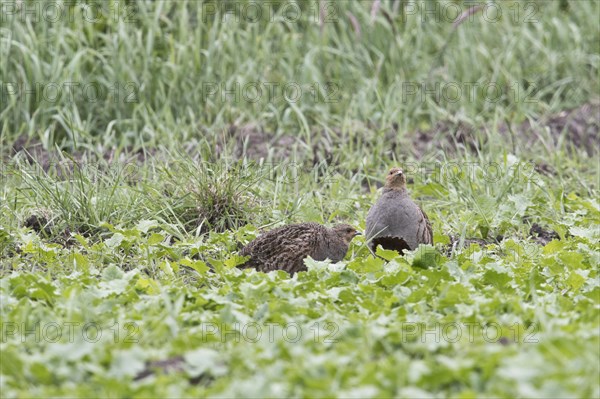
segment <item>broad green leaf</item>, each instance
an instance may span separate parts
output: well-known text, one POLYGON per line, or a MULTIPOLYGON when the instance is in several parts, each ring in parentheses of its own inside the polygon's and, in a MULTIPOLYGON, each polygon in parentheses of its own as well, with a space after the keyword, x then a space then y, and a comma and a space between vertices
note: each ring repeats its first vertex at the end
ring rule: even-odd
POLYGON ((596 226, 588 228, 582 227, 578 227, 574 226, 569 228, 570 233, 574 236, 588 239, 588 240, 597 242, 600 237, 600 225, 596 225, 596 226))
POLYGON ((559 240, 553 240, 544 246, 543 251, 544 254, 552 254, 562 250, 565 246, 564 242, 559 240))
POLYGON ((157 233, 153 233, 148 239, 148 245, 155 245, 160 243, 164 241, 165 237, 161 234, 157 233))
POLYGON ((224 265, 228 268, 232 268, 236 267, 245 263, 249 258, 248 256, 233 255, 224 261, 224 265))
POLYGON ((123 234, 119 233, 115 233, 111 238, 105 241, 105 245, 110 248, 113 249, 118 248, 121 244, 123 242, 124 238, 123 234))
POLYGON ((424 269, 431 268, 435 268, 440 266, 444 263, 445 259, 433 246, 429 245, 420 245, 414 252, 414 256, 412 266, 424 269))
POLYGON ((385 262, 383 259, 376 257, 368 256, 367 258, 359 259, 355 259, 348 263, 347 267, 349 270, 353 270, 357 272, 365 273, 374 272, 382 270, 385 262))
POLYGON ((146 233, 151 229, 155 228, 159 226, 159 223, 155 220, 140 220, 136 226, 136 229, 145 234, 146 233))
POLYGON ((398 251, 393 250, 389 250, 383 249, 379 244, 376 249, 376 255, 386 260, 386 261, 390 261, 400 256, 401 256, 398 251))
POLYGON ((158 266, 162 270, 168 275, 174 275, 174 272, 173 267, 172 267, 170 262, 165 260, 166 261, 161 261, 158 266))
POLYGON ((215 377, 224 375, 228 369, 222 361, 218 352, 212 349, 206 348, 201 348, 188 352, 184 354, 185 364, 185 369, 190 377, 198 377, 204 374, 207 374, 215 377))
POLYGON ((102 276, 103 280, 107 281, 116 280, 122 280, 125 275, 125 273, 120 268, 113 264, 109 266, 103 271, 102 276))
POLYGON ((558 258, 566 265, 572 268, 576 269, 584 267, 583 263, 586 257, 582 253, 573 251, 562 251, 558 254, 558 258))
POLYGON ((202 275, 209 271, 210 269, 206 264, 204 261, 198 260, 183 259, 179 261, 180 266, 181 265, 186 266, 191 268, 198 272, 198 273, 202 275))
POLYGON ((471 302, 470 298, 469 291, 466 287, 461 284, 447 284, 441 291, 440 302, 440 306, 445 307, 450 306, 454 306, 458 304, 469 303, 471 302))
POLYGON ((585 282, 585 278, 580 275, 577 271, 574 270, 569 273, 569 276, 566 281, 567 283, 572 289, 576 291, 580 289, 583 285, 585 282))
POLYGON ((68 258, 70 258, 76 268, 80 268, 86 270, 89 268, 89 263, 88 258, 84 255, 80 253, 74 253, 68 258))
POLYGON ((160 288, 158 284, 155 280, 148 278, 139 278, 136 283, 135 288, 144 292, 150 295, 155 295, 159 293, 160 292, 160 288))
POLYGON ((486 283, 491 284, 495 286, 501 290, 513 279, 509 275, 504 273, 500 273, 494 270, 487 270, 484 275, 484 279, 486 283))

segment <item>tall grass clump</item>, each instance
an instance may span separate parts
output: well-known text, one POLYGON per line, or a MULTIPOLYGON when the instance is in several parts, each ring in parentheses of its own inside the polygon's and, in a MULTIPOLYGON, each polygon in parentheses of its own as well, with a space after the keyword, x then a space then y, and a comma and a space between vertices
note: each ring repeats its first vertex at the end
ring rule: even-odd
POLYGON ((67 232, 75 232, 85 235, 92 235, 100 232, 102 223, 127 225, 130 221, 137 221, 140 215, 135 209, 141 209, 138 205, 140 198, 135 186, 138 177, 133 174, 134 170, 125 164, 108 164, 101 160, 93 161, 77 160, 61 153, 60 159, 48 167, 44 167, 36 162, 31 165, 20 159, 15 160, 14 173, 19 183, 18 196, 14 203, 30 214, 23 216, 37 215, 44 219, 46 226, 52 230, 67 232))
POLYGON ((213 231, 220 232, 231 229, 236 229, 248 223, 255 224, 265 201, 257 195, 256 183, 261 179, 256 169, 240 161, 231 163, 224 161, 216 162, 196 161, 186 157, 178 157, 173 161, 154 167, 156 182, 144 187, 145 206, 150 214, 158 220, 183 232, 195 232, 201 234, 213 231))

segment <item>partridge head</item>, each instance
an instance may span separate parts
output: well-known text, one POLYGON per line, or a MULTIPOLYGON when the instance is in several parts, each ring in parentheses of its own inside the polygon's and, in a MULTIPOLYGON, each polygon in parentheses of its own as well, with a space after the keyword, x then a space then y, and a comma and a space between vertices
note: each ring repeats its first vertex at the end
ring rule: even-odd
POLYGON ((384 187, 399 191, 406 190, 406 177, 402 169, 397 167, 393 167, 388 173, 386 177, 386 183, 384 187))
POLYGON ((346 243, 350 245, 351 240, 358 235, 362 234, 352 226, 347 224, 337 224, 332 229, 335 234, 346 243))

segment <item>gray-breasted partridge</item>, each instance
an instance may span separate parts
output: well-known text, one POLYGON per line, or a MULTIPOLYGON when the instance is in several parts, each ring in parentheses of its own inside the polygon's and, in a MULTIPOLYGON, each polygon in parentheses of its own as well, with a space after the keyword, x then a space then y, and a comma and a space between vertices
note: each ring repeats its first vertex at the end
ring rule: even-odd
POLYGON ((374 252, 379 244, 385 249, 396 250, 402 254, 404 250, 413 250, 420 244, 433 244, 432 228, 427 216, 410 197, 406 188, 406 176, 400 168, 392 168, 386 177, 386 183, 381 196, 368 212, 366 223, 366 238, 369 243, 369 248, 374 252))
POLYGON ((334 262, 341 261, 346 254, 351 240, 360 233, 352 226, 345 224, 338 224, 331 228, 326 227, 317 223, 308 222, 284 226, 268 231, 246 245, 241 251, 242 256, 251 256, 249 260, 239 267, 246 268, 253 267, 260 271, 266 272, 274 270, 284 270, 291 274, 306 270, 303 260, 309 256, 318 261, 329 259, 334 262))

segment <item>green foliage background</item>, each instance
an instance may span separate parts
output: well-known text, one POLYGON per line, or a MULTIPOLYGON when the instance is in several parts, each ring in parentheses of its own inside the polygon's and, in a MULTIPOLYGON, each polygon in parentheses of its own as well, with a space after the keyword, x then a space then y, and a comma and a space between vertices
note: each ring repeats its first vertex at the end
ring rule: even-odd
MULTIPOLYGON (((0 22, 0 150, 2 158, 0 200, 0 389, 3 397, 169 396, 276 397, 600 397, 600 325, 598 153, 573 140, 568 130, 554 132, 545 117, 598 101, 600 49, 599 5, 597 1, 519 1, 489 4, 462 23, 453 24, 454 9, 465 11, 470 3, 454 1, 417 2, 363 1, 263 3, 263 14, 256 23, 242 15, 254 2, 122 1, 62 3, 25 1, 5 4, 0 22), (411 194, 421 201, 434 226, 436 247, 424 247, 403 257, 387 252, 371 257, 362 238, 355 239, 345 260, 337 265, 307 260, 308 270, 293 277, 281 272, 266 274, 237 269, 239 249, 266 228, 297 221, 349 222, 363 230, 366 213, 377 197, 377 186, 388 167, 400 163, 412 174, 411 194), (148 363, 183 356, 177 369, 136 380, 148 363), (554 239, 540 243, 530 229, 534 222, 555 233, 554 239), (296 102, 283 97, 283 87, 299 89, 302 95, 296 102), (11 151, 21 141, 32 157, 11 151), (466 140, 459 135, 461 123, 472 127, 466 140), (492 82, 500 90, 497 99, 485 91, 492 82), (52 20, 56 7, 73 11, 52 20), (104 93, 95 101, 83 87, 104 93), (241 133, 246 129, 261 138, 259 143, 241 133), (261 156, 248 155, 267 141, 261 156), (433 130, 437 134, 424 140, 420 134, 433 130), (75 84, 72 97, 63 85, 75 84), (243 88, 262 88, 260 96, 243 88), (49 168, 43 157, 53 153, 49 168), (55 84, 63 89, 53 98, 55 84)), ((590 131, 597 138, 598 117, 593 115, 590 131)))

